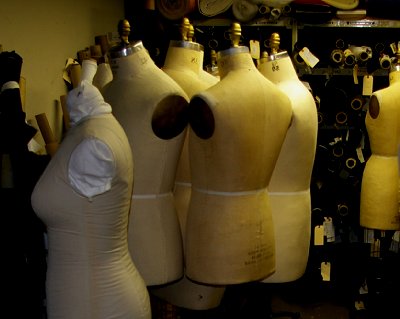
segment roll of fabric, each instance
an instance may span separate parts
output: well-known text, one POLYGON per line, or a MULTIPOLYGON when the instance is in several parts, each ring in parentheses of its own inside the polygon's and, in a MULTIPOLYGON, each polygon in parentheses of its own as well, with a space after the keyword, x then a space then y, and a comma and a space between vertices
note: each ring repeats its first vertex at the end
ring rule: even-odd
POLYGON ((177 0, 173 1, 169 0, 156 0, 156 6, 157 10, 166 18, 170 20, 177 20, 182 18, 186 15, 192 12, 196 9, 196 4, 197 6, 196 0, 177 0))
POLYGON ((219 1, 211 0, 198 0, 198 6, 199 12, 203 15, 208 17, 212 17, 222 13, 226 11, 232 6, 233 2, 233 0, 217 0, 219 1))
POLYGON ((322 2, 323 2, 337 8, 344 10, 351 10, 356 8, 359 4, 359 0, 322 0, 322 2))
POLYGON ((351 10, 356 8, 359 4, 359 0, 294 0, 293 3, 298 4, 311 4, 318 5, 327 4, 333 7, 344 10, 351 10))
POLYGON ((290 4, 293 0, 249 0, 253 3, 260 5, 265 5, 271 8, 281 8, 285 6, 290 4))
POLYGON ((247 22, 253 19, 257 14, 259 9, 257 4, 253 3, 252 1, 246 0, 234 0, 232 6, 232 12, 235 18, 240 22, 247 22))

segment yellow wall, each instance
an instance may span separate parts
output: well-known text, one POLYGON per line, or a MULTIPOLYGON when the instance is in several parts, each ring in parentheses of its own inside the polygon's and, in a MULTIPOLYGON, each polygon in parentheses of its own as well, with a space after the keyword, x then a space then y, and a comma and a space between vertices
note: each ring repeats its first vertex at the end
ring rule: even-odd
MULTIPOLYGON (((57 138, 61 138, 62 111, 59 102, 59 97, 67 92, 66 86, 62 78, 63 71, 67 57, 76 58, 76 52, 94 44, 94 36, 117 31, 118 21, 124 17, 124 0, 12 0, 10 1, 2 1, 0 8, 0 43, 5 51, 15 50, 23 59, 22 75, 26 80, 26 100, 25 111, 27 115, 27 119, 33 126, 37 127, 35 115, 41 113, 46 113, 51 127, 57 138)), ((34 139, 43 145, 43 140, 39 132, 34 139)))

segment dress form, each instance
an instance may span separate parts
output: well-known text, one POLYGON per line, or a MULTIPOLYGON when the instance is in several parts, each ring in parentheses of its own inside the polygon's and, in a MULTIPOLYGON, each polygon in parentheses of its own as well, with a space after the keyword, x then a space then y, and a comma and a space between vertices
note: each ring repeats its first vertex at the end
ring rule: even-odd
POLYGON ((307 264, 311 231, 311 206, 310 183, 316 148, 317 133, 318 127, 316 106, 312 95, 298 77, 291 60, 286 51, 278 53, 279 41, 279 34, 273 34, 271 40, 272 54, 262 59, 258 67, 261 73, 278 86, 289 98, 291 102, 293 113, 291 125, 288 131, 268 187, 275 230, 276 256, 276 272, 263 281, 267 283, 278 282, 287 282, 297 280, 304 274, 307 264))
POLYGON ((110 62, 113 73, 113 80, 103 88, 104 99, 113 105, 113 112, 127 134, 133 154, 133 160, 135 165, 134 184, 128 235, 130 253, 135 264, 148 286, 164 284, 180 279, 183 275, 183 251, 181 233, 172 191, 174 186, 177 164, 184 140, 184 130, 187 125, 187 115, 188 97, 175 81, 155 65, 141 41, 134 43, 124 43, 109 50, 110 62))
POLYGON ((233 47, 218 53, 218 66, 221 78, 217 84, 193 97, 190 104, 190 118, 189 149, 192 183, 192 191, 186 226, 186 276, 195 281, 216 285, 235 284, 264 279, 275 271, 275 253, 274 232, 267 188, 291 119, 291 106, 288 97, 257 70, 247 47, 238 45, 240 34, 240 25, 233 23, 231 34, 233 47))
POLYGON ((129 142, 123 129, 111 113, 111 106, 105 102, 98 89, 91 84, 94 73, 87 77, 82 76, 82 83, 68 93, 67 101, 71 122, 71 127, 37 183, 31 197, 32 205, 37 214, 47 226, 49 250, 46 286, 47 294, 47 313, 49 319, 85 319, 89 318, 104 319, 109 318, 128 319, 132 318, 151 319, 151 311, 149 298, 145 283, 131 260, 127 243, 127 230, 133 181, 133 164, 129 142))
MULTIPOLYGON (((162 70, 180 85, 190 99, 193 95, 210 87, 218 82, 217 78, 209 74, 202 69, 204 54, 204 50, 201 44, 191 41, 191 35, 187 33, 194 29, 190 27, 189 19, 184 19, 182 26, 182 41, 171 41, 167 52, 165 61, 162 70), (207 79, 202 73, 207 73, 207 79)), ((186 222, 186 218, 190 197, 190 176, 189 159, 187 138, 185 138, 185 142, 179 162, 175 183, 174 194, 183 237, 184 238, 184 231, 186 222)))
POLYGON ((400 115, 400 64, 395 64, 392 68, 389 74, 389 87, 374 92, 371 97, 368 110, 365 121, 370 143, 371 150, 372 154, 367 161, 363 174, 361 187, 360 210, 360 222, 361 226, 372 229, 387 230, 400 230, 399 200, 399 167, 398 158, 400 115))
MULTIPOLYGON (((204 50, 201 44, 191 41, 192 35, 193 27, 190 28, 188 19, 184 19, 182 26, 182 41, 171 41, 166 56, 165 62, 162 69, 173 79, 179 84, 188 96, 190 98, 195 94, 207 89, 218 82, 217 78, 204 71, 202 67, 204 54, 204 50)), ((182 279, 167 286, 152 289, 151 292, 155 295, 173 304, 187 309, 202 310, 214 308, 219 305, 224 293, 225 288, 198 284, 191 281, 184 276, 182 279)), ((186 134, 185 141, 179 162, 175 183, 174 196, 182 233, 182 238, 185 238, 185 233, 187 212, 189 204, 191 189, 188 144, 188 137, 186 134)))

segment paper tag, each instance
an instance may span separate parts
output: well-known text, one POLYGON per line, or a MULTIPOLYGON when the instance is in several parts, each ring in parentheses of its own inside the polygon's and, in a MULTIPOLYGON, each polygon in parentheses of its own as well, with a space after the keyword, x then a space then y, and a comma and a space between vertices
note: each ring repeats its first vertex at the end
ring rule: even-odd
POLYGON ((371 257, 380 257, 380 240, 378 239, 376 239, 372 245, 371 243, 371 257))
POLYGON ((365 136, 366 135, 362 134, 360 143, 360 147, 361 149, 365 149, 365 136))
POLYGON ((399 242, 392 239, 391 243, 390 244, 389 251, 393 252, 397 254, 399 251, 399 242))
POLYGON ((323 227, 324 229, 324 235, 326 236, 327 240, 327 242, 334 242, 335 240, 335 231, 333 223, 331 217, 324 217, 323 227))
POLYGON ((360 163, 364 163, 365 161, 361 147, 359 147, 356 149, 356 153, 358 158, 360 162, 360 163))
POLYGON ((397 50, 397 48, 396 43, 391 43, 390 46, 391 49, 393 54, 396 54, 397 50))
POLYGON ((307 47, 304 47, 299 53, 300 56, 302 57, 306 64, 312 68, 319 62, 319 59, 314 55, 312 53, 307 47))
POLYGON ((253 59, 259 60, 260 58, 260 45, 259 41, 255 40, 250 40, 249 44, 250 48, 250 53, 253 59))
POLYGON ((68 58, 66 62, 66 64, 63 71, 63 75, 62 76, 64 80, 70 84, 72 83, 69 73, 69 71, 71 67, 71 65, 78 64, 80 63, 76 62, 73 58, 68 58))
POLYGON ((364 282, 359 289, 359 294, 363 295, 364 294, 368 294, 368 287, 366 281, 364 281, 364 282))
POLYGON ((354 84, 358 84, 359 83, 358 80, 358 64, 355 64, 353 68, 353 78, 354 84))
POLYGON ((364 242, 367 243, 373 244, 374 242, 374 231, 370 229, 364 229, 364 242))
POLYGON ((369 96, 371 96, 373 92, 373 76, 371 75, 365 75, 363 78, 363 82, 362 95, 369 96))
POLYGON ((321 265, 321 270, 322 280, 325 281, 330 281, 330 276, 331 266, 329 262, 322 262, 321 265))
POLYGON ((365 309, 365 307, 363 301, 355 301, 355 306, 356 310, 361 310, 365 309))
POLYGON ((324 229, 323 225, 317 225, 314 229, 314 245, 316 246, 320 246, 324 244, 324 229))

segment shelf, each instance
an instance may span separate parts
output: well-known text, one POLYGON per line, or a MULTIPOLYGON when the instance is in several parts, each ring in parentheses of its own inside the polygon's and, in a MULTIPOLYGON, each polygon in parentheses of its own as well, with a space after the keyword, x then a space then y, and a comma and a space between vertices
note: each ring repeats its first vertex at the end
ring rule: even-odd
POLYGON ((313 24, 299 23, 299 27, 303 26, 312 27, 317 27, 340 28, 344 28, 342 27, 349 28, 400 28, 400 21, 398 20, 374 19, 370 19, 367 18, 359 20, 351 20, 333 19, 328 22, 320 24, 313 24))
MULTIPOLYGON (((298 67, 297 72, 298 76, 309 75, 341 76, 353 76, 353 68, 332 68, 334 67, 318 68, 319 67, 314 68, 298 67)), ((382 69, 375 70, 371 75, 367 72, 366 68, 360 67, 357 74, 359 76, 369 75, 376 76, 388 76, 390 71, 382 69)))
MULTIPOLYGON (((249 23, 241 23, 242 27, 262 26, 269 27, 282 27, 291 28, 292 24, 292 18, 281 18, 277 20, 272 20, 265 18, 259 18, 254 20, 249 23)), ((194 26, 201 27, 229 27, 234 20, 227 18, 208 18, 210 19, 198 20, 193 21, 194 26)))
MULTIPOLYGON (((271 20, 267 18, 259 18, 254 20, 249 23, 241 23, 243 27, 261 26, 270 27, 300 28, 307 27, 330 28, 400 28, 400 20, 374 19, 367 18, 358 20, 346 19, 333 19, 325 23, 316 24, 300 22, 293 18, 289 17, 282 17, 277 20, 271 20)), ((233 20, 228 18, 211 18, 207 19, 193 21, 195 26, 210 26, 208 27, 217 26, 230 26, 233 20)))

